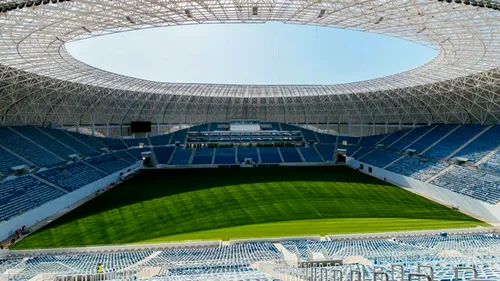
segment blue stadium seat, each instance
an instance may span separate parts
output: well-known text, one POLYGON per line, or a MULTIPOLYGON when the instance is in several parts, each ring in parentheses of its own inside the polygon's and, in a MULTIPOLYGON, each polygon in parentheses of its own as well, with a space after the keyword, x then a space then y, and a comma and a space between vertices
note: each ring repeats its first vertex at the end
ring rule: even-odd
POLYGON ((281 163, 282 161, 278 151, 278 148, 274 147, 260 147, 259 150, 261 158, 262 163, 268 164, 272 164, 281 163))
POLYGON ((41 130, 55 138, 61 142, 82 154, 87 155, 95 155, 99 153, 99 152, 88 146, 82 142, 78 140, 73 137, 68 133, 62 130, 56 129, 51 129, 41 128, 41 130))
POLYGON ((307 142, 313 141, 314 142, 319 142, 319 141, 314 132, 310 130, 302 128, 300 128, 300 130, 302 133, 304 140, 307 142))
POLYGON ((359 161, 376 166, 381 168, 401 157, 401 155, 393 153, 393 152, 375 149, 373 152, 367 154, 359 159, 359 161))
POLYGON ((102 143, 111 150, 119 150, 126 149, 127 147, 121 139, 116 138, 94 137, 96 140, 102 143))
POLYGON ((345 141, 346 141, 348 145, 357 145, 360 139, 359 137, 343 136, 339 136, 338 139, 338 144, 342 144, 344 140, 345 141))
POLYGON ((493 150, 500 145, 500 125, 495 125, 490 128, 484 133, 476 139, 466 146, 452 157, 461 157, 466 158, 470 161, 474 163, 480 160, 493 150))
POLYGON ((259 159, 257 148, 238 148, 237 151, 237 158, 240 163, 244 162, 245 160, 245 158, 252 158, 252 159, 254 163, 258 163, 259 159))
POLYGON ((409 133, 396 142, 389 146, 388 149, 397 151, 405 149, 405 148, 416 140, 431 129, 434 127, 432 126, 422 126, 424 127, 419 127, 415 128, 409 133))
POLYGON ((177 141, 181 144, 184 144, 186 141, 187 136, 188 132, 188 129, 184 129, 174 132, 170 142, 171 144, 175 144, 177 141))
POLYGON ((431 148, 422 155, 431 158, 443 159, 447 157, 451 153, 460 147, 485 128, 485 126, 481 125, 463 125, 454 131, 431 148))
POLYGON ((67 133, 84 143, 88 146, 99 152, 101 152, 101 149, 105 147, 105 146, 102 142, 98 141, 98 139, 88 135, 74 132, 67 131, 67 133))
POLYGON ((169 142, 172 136, 172 134, 164 134, 166 135, 162 135, 150 137, 151 144, 155 146, 164 145, 170 144, 169 143, 169 142))
POLYGON ((59 167, 50 169, 36 174, 37 176, 71 192, 91 183, 103 178, 107 176, 106 174, 91 167, 81 161, 67 165, 66 167, 59 167))
POLYGON ((20 127, 13 127, 13 129, 19 132, 33 141, 40 145, 49 150, 60 157, 68 160, 68 156, 73 154, 77 154, 77 152, 64 145, 59 141, 52 138, 45 134, 41 131, 36 128, 32 127, 24 127, 18 126, 20 127))
POLYGON ((416 142, 409 146, 408 149, 413 149, 417 151, 417 152, 421 152, 426 149, 431 145, 444 136, 456 127, 458 125, 438 125, 423 137, 416 142))
POLYGON ((379 144, 382 144, 387 147, 388 146, 389 146, 401 138, 411 130, 412 129, 405 129, 403 130, 398 130, 392 133, 388 136, 379 142, 379 144))
POLYGON ((423 160, 419 158, 415 157, 404 156, 404 157, 391 165, 387 167, 387 170, 403 175, 408 176, 414 178, 418 180, 425 181, 437 174, 449 166, 447 163, 441 162, 437 162, 429 160, 423 160))
POLYGON ((123 140, 127 145, 129 147, 138 147, 140 143, 145 144, 143 145, 148 145, 148 142, 146 138, 124 138, 123 140))
POLYGON ((3 149, 1 147, 0 150, 0 160, 1 158, 0 165, 0 172, 4 173, 5 174, 9 174, 13 172, 10 168, 13 167, 27 164, 22 161, 22 160, 3 149))
POLYGON ((193 164, 212 164, 212 161, 214 153, 214 149, 212 148, 196 148, 195 151, 194 157, 192 163, 193 164))
POLYGON ((192 154, 193 153, 193 149, 183 148, 178 147, 175 151, 169 164, 172 165, 188 165, 192 154))
POLYGON ((308 147, 301 147, 299 149, 303 156, 307 163, 308 162, 323 162, 323 161, 319 154, 318 154, 314 148, 308 147))
POLYGON ((284 162, 290 162, 292 163, 303 162, 300 156, 297 151, 297 148, 295 147, 280 147, 279 149, 283 158, 284 162))
POLYGON ((109 174, 112 174, 128 167, 132 165, 131 164, 119 158, 112 154, 108 154, 104 155, 95 157, 85 160, 87 163, 109 174))
POLYGON ((373 146, 387 136, 387 134, 381 134, 377 135, 365 136, 362 137, 360 142, 360 146, 366 147, 368 148, 373 146))
POLYGON ((156 157, 160 165, 161 164, 168 164, 169 159, 170 161, 171 156, 174 151, 175 147, 171 146, 169 147, 155 147, 154 150, 156 157))
POLYGON ((234 148, 217 148, 215 152, 215 155, 214 164, 235 164, 235 153, 236 153, 234 148))
POLYGON ((345 145, 338 144, 337 146, 337 150, 340 149, 345 149, 346 151, 346 156, 348 156, 352 157, 355 151, 358 150, 359 146, 349 145, 343 146, 345 145))
POLYGON ((318 140, 321 144, 335 144, 337 140, 337 136, 335 135, 326 134, 320 133, 316 133, 318 140))
POLYGON ((316 148, 321 155, 325 161, 334 161, 335 158, 334 154, 335 150, 335 145, 328 145, 322 144, 318 144, 317 143, 316 148))
POLYGON ((127 162, 131 164, 133 164, 137 162, 139 160, 135 158, 137 157, 131 156, 133 155, 129 153, 125 150, 121 150, 123 151, 118 151, 112 154, 127 162))

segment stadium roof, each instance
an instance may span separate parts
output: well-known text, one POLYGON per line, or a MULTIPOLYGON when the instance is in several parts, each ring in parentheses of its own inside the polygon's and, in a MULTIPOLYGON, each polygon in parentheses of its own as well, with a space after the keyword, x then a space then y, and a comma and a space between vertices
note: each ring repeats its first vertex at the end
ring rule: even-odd
POLYGON ((455 122, 498 123, 500 119, 500 1, 495 1, 375 0, 308 1, 304 0, 219 1, 144 0, 78 0, 58 2, 54 0, 0 0, 0 32, 0 108, 2 124, 38 124, 54 121, 67 124, 124 123, 139 119, 162 123, 193 123, 240 118, 254 118, 284 122, 421 123, 455 122), (439 51, 434 59, 418 68, 382 78, 344 84, 317 86, 266 86, 166 83, 143 80, 119 75, 94 68, 75 59, 65 50, 64 43, 91 37, 139 29, 190 24, 223 23, 262 23, 267 21, 328 26, 385 34, 423 44, 439 51))

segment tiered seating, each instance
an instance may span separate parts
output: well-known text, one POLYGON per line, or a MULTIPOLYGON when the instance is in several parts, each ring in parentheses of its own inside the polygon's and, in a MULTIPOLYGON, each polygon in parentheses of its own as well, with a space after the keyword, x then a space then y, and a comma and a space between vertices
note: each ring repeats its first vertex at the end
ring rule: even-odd
POLYGON ((60 143, 59 141, 55 140, 34 127, 12 127, 14 129, 30 139, 40 145, 49 150, 60 157, 64 159, 68 159, 68 156, 76 153, 75 151, 60 143))
POLYGON ((80 162, 73 163, 64 167, 60 167, 40 172, 35 175, 69 191, 73 191, 93 182, 105 177, 107 175, 91 167, 80 161, 80 162))
POLYGON ((449 166, 447 163, 441 162, 428 161, 424 161, 419 158, 414 157, 404 156, 404 157, 386 168, 389 170, 396 173, 414 178, 418 180, 425 181, 437 174, 449 166))
POLYGON ((279 124, 281 125, 281 129, 284 131, 299 131, 300 129, 299 127, 292 125, 284 123, 279 124))
POLYGON ((380 134, 382 135, 378 135, 366 136, 362 137, 360 142, 360 146, 367 147, 371 147, 378 143, 379 142, 388 135, 386 134, 380 134))
POLYGON ((18 134, 5 127, 0 127, 0 144, 4 146, 14 152, 18 154, 37 165, 44 167, 48 167, 56 165, 65 162, 63 160, 46 151, 18 134))
POLYGON ((405 148, 424 134, 428 131, 434 127, 432 126, 425 126, 421 127, 417 127, 413 129, 413 130, 403 137, 396 142, 389 146, 388 149, 393 150, 401 150, 405 149, 405 148))
POLYGON ((357 145, 359 141, 359 138, 357 137, 343 136, 339 136, 338 139, 338 144, 342 144, 344 142, 342 141, 346 141, 348 145, 357 145))
POLYGON ((126 149, 127 147, 123 142, 121 139, 113 138, 103 138, 95 137, 96 140, 104 144, 111 150, 119 150, 126 149))
POLYGON ((169 142, 172 136, 172 134, 164 134, 166 135, 162 135, 150 137, 151 144, 154 146, 165 145, 169 144, 169 142))
POLYGON ((98 139, 88 135, 74 132, 67 131, 67 133, 89 146, 95 150, 99 152, 101 152, 101 149, 105 147, 105 145, 101 142, 98 141, 98 139))
POLYGON ((25 164, 22 160, 3 149, 1 147, 0 149, 0 160, 1 158, 0 165, 0 172, 4 173, 5 174, 9 174, 12 172, 9 168, 25 164))
POLYGON ((189 128, 189 131, 209 131, 209 124, 207 123, 203 124, 202 124, 194 126, 189 128))
POLYGON ((278 148, 274 147, 260 147, 259 150, 261 158, 262 163, 269 164, 274 164, 281 163, 282 161, 278 151, 278 148))
POLYGON ((423 137, 416 142, 409 146, 408 149, 413 149, 417 151, 418 152, 420 152, 426 149, 431 145, 444 136, 456 127, 458 125, 438 125, 438 126, 428 133, 423 137))
POLYGON ((487 169, 495 171, 500 172, 500 150, 496 152, 495 152, 488 160, 479 166, 482 168, 487 169))
POLYGON ((44 204, 60 196, 64 195, 64 193, 30 176, 24 176, 15 179, 0 183, 0 221, 7 220, 23 212, 28 211, 44 204))
POLYGON ((469 159, 469 161, 474 162, 474 163, 480 160, 493 150, 500 145, 500 125, 495 125, 490 128, 484 133, 476 139, 466 146, 452 157, 461 157, 469 159))
POLYGON ((171 144, 175 144, 177 141, 181 144, 183 144, 186 142, 187 132, 188 134, 188 129, 184 129, 174 132, 170 142, 171 144))
POLYGON ((130 166, 130 163, 127 162, 111 154, 106 154, 108 155, 104 155, 91 158, 85 161, 89 164, 109 174, 112 174, 119 171, 124 169, 130 166))
POLYGON ((262 130, 269 130, 280 131, 280 128, 278 123, 276 122, 260 122, 262 130))
POLYGON ((123 140, 127 145, 129 147, 138 147, 140 143, 145 144, 143 145, 148 145, 148 142, 146 138, 124 138, 123 140))
POLYGON ((177 148, 175 151, 169 164, 172 165, 188 165, 192 154, 193 153, 193 149, 189 149, 187 148, 185 149, 177 148))
POLYGON ((77 140, 73 137, 67 133, 65 131, 56 129, 56 130, 41 128, 41 130, 55 138, 59 141, 70 147, 75 150, 82 154, 87 155, 94 155, 99 153, 95 150, 89 147, 83 143, 77 140))
POLYGON ((486 127, 482 125, 463 125, 454 131, 431 148, 422 155, 432 158, 443 159, 447 157, 451 153, 457 149, 486 127))
POLYGON ((123 150, 121 151, 116 152, 113 154, 120 158, 126 161, 131 164, 133 164, 137 162, 137 159, 129 153, 127 151, 123 150))
POLYGON ((193 164, 212 164, 212 161, 214 153, 214 149, 212 148, 197 148, 195 151, 194 157, 192 163, 193 164))
POLYGON ((347 156, 352 156, 357 149, 358 151, 359 146, 348 145, 346 146, 339 144, 337 145, 337 149, 345 149, 347 154, 347 156))
POLYGON ((388 136, 379 142, 379 144, 382 144, 387 147, 396 141, 404 136, 410 129, 406 129, 404 130, 399 130, 392 133, 388 136))
POLYGON ((319 142, 323 144, 332 144, 336 143, 337 136, 328 134, 316 133, 316 135, 318 139, 319 142))
POLYGON ((321 155, 324 160, 327 161, 333 161, 335 158, 334 154, 335 150, 335 145, 328 145, 322 144, 318 144, 317 143, 316 148, 321 155))
POLYGON ((279 149, 283 158, 284 162, 290 162, 292 163, 303 162, 302 159, 298 153, 297 148, 295 147, 280 147, 279 149))
POLYGON ((154 150, 154 152, 159 163, 157 164, 168 164, 168 160, 169 161, 171 156, 174 151, 175 147, 155 147, 154 150))
POLYGON ((358 159, 362 157, 368 153, 373 150, 373 148, 367 147, 361 147, 360 149, 355 151, 352 156, 353 158, 358 159))
POLYGON ((245 160, 245 158, 252 158, 252 159, 254 163, 258 163, 259 161, 258 151, 257 148, 238 148, 237 151, 237 158, 240 163, 243 163, 245 160))
POLYGON ((323 161, 319 154, 318 154, 314 148, 308 147, 301 147, 299 149, 304 158, 306 162, 321 162, 323 161))
POLYGON ((146 152, 151 150, 150 149, 149 147, 142 147, 144 148, 139 148, 127 149, 126 151, 133 156, 138 160, 142 160, 142 152, 146 152))
POLYGON ((300 128, 300 130, 302 133, 304 140, 307 142, 313 141, 314 142, 318 142, 318 140, 314 132, 310 130, 302 128, 300 128))
POLYGON ((473 198, 487 202, 494 205, 500 201, 500 176, 496 174, 492 174, 482 171, 469 169, 457 166, 456 166, 430 182, 436 185, 473 198))
POLYGON ((215 155, 214 164, 235 164, 235 153, 236 153, 234 148, 217 148, 215 152, 215 155))
POLYGON ((360 158, 359 161, 376 166, 382 168, 402 156, 398 154, 396 154, 392 152, 381 150, 376 149, 370 153, 360 158))

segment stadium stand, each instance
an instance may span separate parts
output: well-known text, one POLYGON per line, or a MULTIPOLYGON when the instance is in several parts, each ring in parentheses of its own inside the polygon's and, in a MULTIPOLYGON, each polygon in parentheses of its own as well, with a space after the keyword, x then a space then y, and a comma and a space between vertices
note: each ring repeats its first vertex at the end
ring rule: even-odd
POLYGON ((337 145, 337 149, 345 149, 346 151, 346 156, 352 156, 359 148, 358 146, 348 145, 346 146, 339 144, 337 145))
POLYGON ((193 132, 194 131, 209 131, 209 124, 207 123, 203 124, 202 124, 194 126, 189 128, 189 131, 193 132))
POLYGON ((181 143, 179 144, 183 144, 186 142, 186 138, 188 133, 188 129, 184 129, 174 132, 170 142, 170 144, 174 144, 177 142, 181 143))
POLYGON ((101 152, 101 149, 105 147, 105 145, 101 142, 98 141, 98 139, 85 134, 68 131, 65 131, 69 134, 86 145, 90 147, 99 152, 101 152))
POLYGON ((280 125, 282 130, 285 131, 299 131, 302 129, 298 127, 297 126, 284 123, 281 123, 280 125))
POLYGON ((32 127, 25 127, 20 126, 11 128, 15 130, 31 140, 49 150, 60 157, 64 159, 68 159, 68 155, 77 154, 77 152, 64 145, 60 142, 52 138, 45 134, 41 131, 36 128, 32 127))
POLYGON ((235 164, 236 154, 236 152, 234 148, 217 148, 215 151, 215 155, 214 164, 222 164, 222 165, 226 164, 228 165, 235 164))
POLYGON ((82 160, 68 165, 64 167, 58 167, 36 173, 36 177, 37 176, 62 188, 70 192, 78 189, 86 185, 96 181, 108 175, 86 164, 82 160))
POLYGON ((404 136, 412 130, 410 129, 402 129, 404 130, 399 130, 394 132, 390 134, 385 138, 380 141, 379 144, 381 144, 385 146, 385 147, 389 146, 404 136))
POLYGON ((315 145, 316 148, 322 157, 325 161, 334 161, 335 157, 334 155, 335 149, 335 145, 328 145, 322 144, 319 144, 315 145))
POLYGON ((280 155, 278 151, 278 148, 274 147, 260 147, 259 150, 261 158, 262 163, 268 164, 272 164, 281 163, 282 161, 280 155))
POLYGON ((146 152, 151 150, 150 149, 149 147, 142 147, 144 148, 139 148, 127 149, 126 151, 133 156, 138 160, 142 160, 142 152, 146 152))
MULTIPOLYGON (((321 144, 332 144, 336 143, 337 139, 338 138, 334 135, 318 133, 316 133, 316 135, 318 139, 321 144)), ((340 143, 340 140, 339 141, 340 143)))
POLYGON ((483 130, 486 127, 482 125, 462 125, 443 139, 433 146, 427 151, 422 155, 429 157, 429 158, 442 159, 446 158, 447 156, 464 144, 474 136, 483 130))
POLYGON ((359 141, 359 139, 358 137, 342 136, 338 136, 338 144, 342 144, 344 140, 349 145, 357 145, 359 141))
POLYGON ((500 151, 496 151, 487 161, 480 165, 480 167, 485 169, 492 170, 498 172, 500 172, 500 151))
POLYGON ((120 151, 113 153, 115 155, 121 159, 122 159, 130 164, 133 164, 137 162, 139 160, 137 159, 129 153, 127 151, 123 150, 124 151, 120 151))
POLYGON ((101 137, 103 138, 98 137, 94 137, 97 141, 102 143, 106 145, 110 150, 119 150, 126 149, 127 147, 124 142, 120 139, 114 138, 109 138, 101 137))
POLYGON ((120 170, 127 168, 131 164, 111 154, 106 154, 108 155, 104 155, 95 157, 85 160, 87 163, 109 174, 112 174, 120 170))
POLYGON ((494 125, 476 139, 462 149, 456 153, 453 157, 460 157, 467 158, 470 162, 476 163, 484 157, 490 152, 500 145, 499 143, 500 137, 500 125, 494 125))
POLYGON ((57 130, 42 128, 39 129, 42 130, 42 131, 68 146, 82 154, 87 155, 95 155, 99 152, 95 150, 78 140, 73 137, 66 132, 62 130, 57 130))
POLYGON ((423 160, 416 157, 404 156, 403 158, 394 163, 387 167, 387 170, 403 175, 408 176, 414 178, 418 180, 425 181, 429 179, 433 176, 437 174, 449 166, 447 163, 441 162, 436 162, 429 160, 423 160))
MULTIPOLYGON (((321 162, 323 161, 321 157, 314 148, 308 147, 300 147, 302 148, 298 148, 303 156, 306 162, 321 162)), ((283 157, 285 157, 284 154, 283 157)))
POLYGON ((150 138, 152 145, 157 146, 161 145, 165 145, 169 144, 169 142, 172 136, 172 134, 165 134, 167 135, 162 135, 150 137, 150 138))
POLYGON ((194 157, 192 163, 193 164, 212 164, 212 162, 214 154, 214 149, 212 148, 197 148, 196 150, 195 148, 194 157))
POLYGON ((38 145, 28 140, 17 133, 13 131, 6 127, 0 127, 0 144, 10 150, 14 152, 37 165, 44 167, 49 167, 54 166, 60 164, 64 162, 64 160, 49 152, 45 150, 38 145))
POLYGON ((500 201, 500 176, 497 174, 493 174, 484 171, 468 169, 458 166, 452 166, 454 167, 430 182, 431 183, 450 190, 494 205, 500 201))
POLYGON ((360 161, 382 168, 399 158, 401 157, 401 155, 393 153, 393 152, 375 149, 370 153, 367 154, 360 158, 359 159, 360 161))
POLYGON ((251 158, 255 164, 259 162, 259 157, 257 148, 238 148, 236 152, 237 154, 237 158, 240 163, 242 163, 244 162, 246 158, 251 158))
POLYGON ((171 147, 155 147, 154 150, 156 156, 159 163, 157 164, 167 164, 171 157, 173 152, 174 152, 175 147, 169 146, 171 147))
POLYGON ((24 165, 28 164, 22 161, 22 160, 0 147, 0 160, 1 158, 0 165, 0 171, 4 174, 8 174, 12 173, 11 167, 15 167, 20 165, 24 165))
POLYGON ((9 180, 0 183, 0 221, 7 220, 22 213, 40 206, 65 194, 61 191, 56 189, 46 184, 41 182, 29 175, 9 180))
POLYGON ((306 142, 319 142, 318 138, 317 138, 315 133, 312 131, 307 129, 301 128, 300 127, 301 134, 302 132, 303 137, 306 142))
POLYGON ((383 134, 381 135, 363 136, 360 141, 360 146, 367 147, 371 147, 373 146, 379 142, 388 135, 384 134, 383 134))
POLYGON ((388 149, 397 151, 398 150, 402 150, 404 149, 433 128, 435 127, 433 126, 424 126, 422 127, 417 127, 412 130, 406 135, 388 147, 388 149))
POLYGON ((417 151, 417 152, 421 152, 426 149, 451 131, 457 127, 457 125, 437 125, 433 130, 428 133, 423 137, 416 142, 409 146, 408 149, 413 149, 417 151))
POLYGON ((275 122, 262 122, 260 123, 262 130, 269 130, 280 131, 280 128, 279 123, 275 122))
POLYGON ((172 165, 188 165, 192 155, 193 151, 193 149, 185 148, 186 149, 177 148, 175 150, 171 160, 169 164, 172 165))
POLYGON ((285 162, 292 163, 296 163, 303 162, 298 152, 296 147, 280 147, 279 149, 283 158, 284 163, 285 162))
POLYGON ((146 138, 124 138, 123 140, 127 145, 129 147, 137 147, 142 143, 143 145, 147 145, 148 143, 148 142, 146 138))
POLYGON ((352 156, 353 157, 356 159, 358 159, 362 157, 368 153, 373 150, 373 148, 365 147, 361 147, 353 153, 352 156))

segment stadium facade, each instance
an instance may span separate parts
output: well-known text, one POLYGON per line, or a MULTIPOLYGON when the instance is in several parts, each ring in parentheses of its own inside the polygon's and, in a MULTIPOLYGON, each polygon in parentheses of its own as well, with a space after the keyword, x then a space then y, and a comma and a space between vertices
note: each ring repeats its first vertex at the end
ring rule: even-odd
POLYGON ((497 1, 434 1, 422 0, 409 2, 400 0, 378 1, 262 1, 258 2, 234 1, 88 1, 21 1, 22 5, 12 0, 1 0, 0 7, 2 11, 0 29, 0 85, 1 123, 5 125, 58 123, 73 126, 83 125, 126 124, 135 120, 150 120, 155 124, 189 124, 238 119, 255 119, 293 123, 367 124, 499 123, 500 115, 500 98, 498 94, 500 77, 500 14, 497 1), (422 66, 398 74, 376 79, 345 84, 288 86, 282 85, 233 85, 162 83, 126 77, 96 69, 73 58, 65 49, 65 43, 108 34, 164 26, 216 23, 263 23, 269 21, 335 27, 384 34, 423 44, 439 51, 435 58, 422 66))

